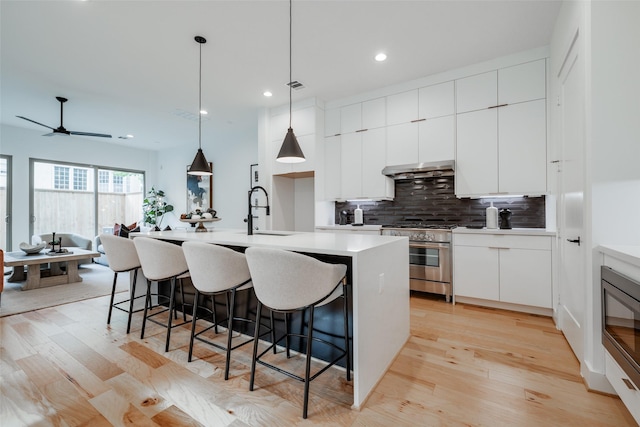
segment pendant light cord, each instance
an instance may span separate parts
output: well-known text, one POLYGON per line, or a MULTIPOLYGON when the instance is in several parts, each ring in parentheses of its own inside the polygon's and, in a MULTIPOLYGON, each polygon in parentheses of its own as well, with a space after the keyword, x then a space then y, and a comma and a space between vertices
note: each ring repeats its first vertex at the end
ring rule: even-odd
POLYGON ((289 29, 289 43, 290 47, 289 52, 289 72, 290 77, 289 86, 289 107, 290 113, 289 128, 292 129, 292 0, 289 0, 290 4, 289 29))
POLYGON ((202 115, 201 102, 201 96, 202 88, 201 90, 202 72, 202 61, 201 57, 202 43, 199 42, 200 51, 199 58, 199 106, 198 110, 199 124, 199 149, 201 149, 201 119, 202 115))

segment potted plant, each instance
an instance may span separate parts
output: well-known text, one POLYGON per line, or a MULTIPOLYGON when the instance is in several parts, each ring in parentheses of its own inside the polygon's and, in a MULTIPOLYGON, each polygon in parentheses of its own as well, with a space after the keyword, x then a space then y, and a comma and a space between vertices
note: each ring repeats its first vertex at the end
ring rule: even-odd
POLYGON ((162 190, 156 190, 153 186, 143 201, 144 223, 148 225, 154 225, 159 229, 163 216, 166 213, 174 210, 174 206, 169 204, 164 200, 165 194, 162 190))

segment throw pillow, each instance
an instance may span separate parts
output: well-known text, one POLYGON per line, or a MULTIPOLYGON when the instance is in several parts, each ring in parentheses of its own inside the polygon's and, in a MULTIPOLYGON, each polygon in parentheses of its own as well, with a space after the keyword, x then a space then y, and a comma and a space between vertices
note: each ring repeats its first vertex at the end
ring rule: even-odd
POLYGON ((126 226, 121 224, 119 228, 119 231, 118 236, 128 238, 129 236, 130 229, 126 226))
MULTIPOLYGON (((134 230, 137 226, 137 221, 132 224, 127 226, 125 226, 122 224, 115 223, 114 226, 114 230, 113 234, 117 236, 121 236, 120 231, 121 227, 123 227, 127 228, 126 233, 128 233, 134 230)), ((135 231, 140 231, 139 229, 135 231)))

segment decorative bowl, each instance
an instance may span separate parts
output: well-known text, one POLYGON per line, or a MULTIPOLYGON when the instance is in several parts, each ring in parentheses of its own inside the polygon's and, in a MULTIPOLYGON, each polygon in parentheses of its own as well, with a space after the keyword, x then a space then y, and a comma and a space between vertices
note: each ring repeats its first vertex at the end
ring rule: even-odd
POLYGON ((47 246, 47 242, 42 242, 38 244, 34 245, 31 245, 25 242, 23 242, 19 244, 19 248, 24 252, 27 254, 35 254, 39 253, 47 246))

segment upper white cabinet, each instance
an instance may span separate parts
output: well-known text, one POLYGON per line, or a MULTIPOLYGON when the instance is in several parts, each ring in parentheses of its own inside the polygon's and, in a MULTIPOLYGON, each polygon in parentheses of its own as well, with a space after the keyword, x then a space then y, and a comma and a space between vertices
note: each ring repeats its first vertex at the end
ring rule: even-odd
POLYGON ((388 96, 386 98, 387 107, 386 118, 387 125, 394 125, 411 122, 411 121, 419 119, 419 92, 417 89, 388 96))
POLYGON ((386 116, 385 109, 386 101, 384 97, 376 99, 346 106, 340 109, 340 133, 342 134, 368 130, 385 126, 386 122, 386 116))
POLYGON ((418 93, 419 97, 419 118, 426 118, 426 119, 452 115, 455 113, 454 104, 454 81, 444 83, 421 88, 420 88, 418 93))
POLYGON ((419 127, 418 123, 404 123, 390 126, 387 127, 386 165, 397 165, 415 163, 418 161, 419 146, 419 127))
POLYGON ((341 136, 337 135, 324 138, 324 146, 325 200, 336 200, 341 199, 341 185, 342 181, 341 162, 341 136))
POLYGON ((325 137, 334 136, 340 134, 341 130, 341 120, 340 122, 341 110, 338 108, 333 108, 335 109, 325 110, 325 120, 324 135, 325 137))
POLYGON ((498 194, 540 195, 546 193, 546 110, 545 59, 456 80, 456 124, 457 132, 456 155, 456 196, 469 197, 498 194))
POLYGON ((418 162, 423 162, 446 161, 454 159, 455 153, 455 115, 449 115, 429 119, 418 123, 419 136, 418 155, 418 162))

